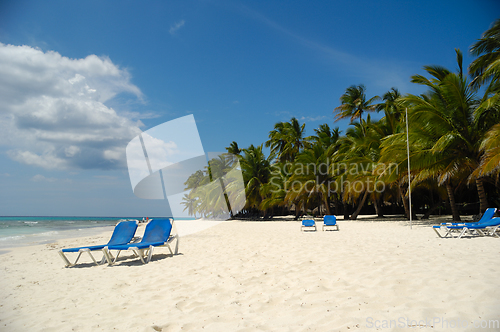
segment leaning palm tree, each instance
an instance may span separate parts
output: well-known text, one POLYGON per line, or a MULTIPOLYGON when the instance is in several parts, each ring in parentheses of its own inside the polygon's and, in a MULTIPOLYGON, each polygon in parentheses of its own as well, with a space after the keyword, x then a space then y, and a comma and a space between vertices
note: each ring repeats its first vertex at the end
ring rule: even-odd
POLYGON ((377 108, 373 103, 381 97, 375 96, 367 100, 365 90, 366 90, 365 86, 361 84, 357 86, 353 85, 347 88, 344 94, 340 97, 341 105, 334 110, 336 113, 335 118, 334 116, 335 122, 345 118, 350 118, 351 124, 356 118, 361 122, 363 112, 369 111, 373 111, 377 108))

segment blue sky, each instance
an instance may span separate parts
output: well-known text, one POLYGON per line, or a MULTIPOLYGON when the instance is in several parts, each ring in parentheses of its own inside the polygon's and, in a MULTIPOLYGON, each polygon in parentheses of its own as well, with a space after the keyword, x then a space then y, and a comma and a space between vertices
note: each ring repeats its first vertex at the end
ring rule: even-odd
POLYGON ((409 83, 411 75, 423 73, 423 65, 437 64, 452 69, 456 68, 454 48, 464 51, 466 65, 472 60, 467 50, 500 14, 500 2, 491 0, 459 1, 147 1, 6 1, 0 2, 0 173, 0 215, 52 215, 129 216, 166 215, 164 202, 139 199, 133 195, 125 163, 125 145, 139 132, 187 114, 194 114, 205 151, 222 151, 234 140, 242 147, 263 143, 275 123, 295 117, 306 124, 307 135, 324 122, 345 130, 348 121, 333 122, 333 109, 339 105, 339 97, 351 84, 365 84, 368 97, 382 94, 395 86, 403 93, 420 93, 422 89, 409 83))

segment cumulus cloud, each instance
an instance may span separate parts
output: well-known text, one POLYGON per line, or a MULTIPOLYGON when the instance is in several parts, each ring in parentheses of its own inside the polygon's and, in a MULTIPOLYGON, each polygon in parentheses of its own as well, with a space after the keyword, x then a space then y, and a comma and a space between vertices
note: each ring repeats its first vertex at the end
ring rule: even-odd
POLYGON ((141 122, 119 113, 104 104, 119 93, 130 93, 140 100, 142 96, 140 89, 131 83, 129 73, 115 65, 109 58, 92 55, 79 59, 71 59, 52 51, 45 52, 28 46, 7 45, 0 43, 0 144, 8 147, 8 156, 21 163, 51 169, 87 169, 94 168, 105 169, 125 167, 125 147, 130 140, 140 132, 141 122))

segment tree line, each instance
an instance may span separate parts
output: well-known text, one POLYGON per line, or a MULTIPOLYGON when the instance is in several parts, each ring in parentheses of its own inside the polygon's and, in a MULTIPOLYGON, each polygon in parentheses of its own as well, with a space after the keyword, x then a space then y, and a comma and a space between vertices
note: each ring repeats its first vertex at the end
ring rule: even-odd
POLYGON ((340 97, 340 106, 334 109, 334 120, 351 119, 345 133, 326 124, 319 125, 312 136, 305 136, 305 125, 294 118, 287 122, 278 122, 270 132, 267 142, 241 149, 234 140, 225 150, 238 157, 244 183, 246 200, 240 215, 258 214, 265 217, 280 214, 295 213, 296 217, 304 213, 331 214, 344 214, 345 218, 356 219, 364 210, 382 216, 386 213, 403 213, 409 218, 409 192, 412 191, 412 213, 422 213, 424 218, 438 211, 452 214, 454 220, 459 221, 461 213, 481 214, 490 206, 499 206, 500 136, 500 19, 468 50, 475 58, 468 68, 464 68, 462 51, 456 49, 457 70, 452 70, 436 65, 424 66, 425 75, 412 75, 411 82, 425 87, 426 91, 420 95, 404 94, 394 87, 381 96, 367 97, 365 85, 351 85, 340 97), (378 112, 384 114, 380 120, 373 120, 368 112, 378 112), (409 147, 410 170, 408 174, 408 160, 407 143, 409 147), (270 149, 269 156, 264 153, 264 146, 270 149))

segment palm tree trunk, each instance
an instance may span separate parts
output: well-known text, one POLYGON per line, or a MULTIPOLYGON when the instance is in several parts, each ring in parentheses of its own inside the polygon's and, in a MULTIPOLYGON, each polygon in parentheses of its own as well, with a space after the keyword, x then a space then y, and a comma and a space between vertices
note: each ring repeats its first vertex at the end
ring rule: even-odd
POLYGON ((446 184, 446 189, 448 194, 450 205, 452 211, 453 221, 461 221, 457 206, 455 202, 454 193, 454 191, 452 186, 449 181, 446 184))
POLYGON ((384 197, 383 193, 382 193, 377 200, 377 205, 379 208, 378 217, 380 218, 384 218, 384 211, 383 209, 384 197))
POLYGON ((422 217, 421 219, 429 219, 430 215, 441 206, 442 202, 440 201, 438 201, 434 203, 433 204, 425 213, 422 217))
POLYGON ((485 211, 488 207, 488 203, 484 187, 484 178, 480 177, 482 178, 476 178, 476 184, 479 198, 480 204, 480 214, 484 213, 485 211))
POLYGON ((301 211, 299 207, 299 203, 297 202, 295 202, 295 220, 298 220, 300 216, 300 213, 301 211))
POLYGON ((384 217, 381 205, 381 203, 383 195, 380 195, 378 198, 374 193, 373 198, 373 202, 375 210, 376 213, 378 218, 382 218, 384 217))
POLYGON ((378 217, 379 213, 379 209, 377 197, 374 194, 372 197, 373 204, 375 211, 378 217))
POLYGON ((352 215, 350 219, 352 220, 356 220, 361 210, 364 205, 365 202, 368 195, 368 189, 364 194, 361 201, 358 206, 356 210, 352 215))
POLYGON ((408 203, 402 189, 401 190, 401 186, 398 186, 398 189, 400 196, 402 200, 403 205, 405 212, 405 216, 409 221, 410 217, 409 208, 408 203))
POLYGON ((349 204, 344 201, 343 202, 343 208, 344 220, 348 220, 350 216, 350 208, 349 204))
POLYGON ((329 199, 328 195, 324 195, 325 197, 324 201, 326 209, 326 213, 327 215, 331 215, 331 213, 329 205, 330 201, 329 203, 329 199))
POLYGON ((335 212, 333 213, 338 214, 341 210, 339 198, 337 194, 334 194, 334 208, 335 212))

